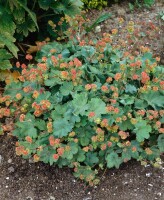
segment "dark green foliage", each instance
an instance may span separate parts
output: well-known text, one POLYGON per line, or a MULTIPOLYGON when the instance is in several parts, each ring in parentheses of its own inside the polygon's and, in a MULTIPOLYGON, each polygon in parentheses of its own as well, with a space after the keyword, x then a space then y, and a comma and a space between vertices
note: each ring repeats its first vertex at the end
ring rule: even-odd
MULTIPOLYGON (((66 15, 73 16, 80 12, 80 8, 82 4, 80 0, 60 0, 62 1, 56 0, 37 0, 33 1, 29 0, 1 0, 0 5, 0 49, 7 48, 10 52, 13 56, 17 57, 18 47, 14 44, 17 40, 19 41, 28 36, 30 32, 44 32, 44 37, 50 35, 51 31, 47 32, 48 29, 52 29, 48 24, 49 19, 50 20, 54 21, 55 18, 59 20, 54 22, 56 23, 59 21, 60 17, 66 15)), ((0 62, 1 64, 0 69, 3 70, 7 68, 11 68, 10 62, 5 59, 9 59, 9 52, 6 56, 2 56, 2 52, 1 50, 0 62)))

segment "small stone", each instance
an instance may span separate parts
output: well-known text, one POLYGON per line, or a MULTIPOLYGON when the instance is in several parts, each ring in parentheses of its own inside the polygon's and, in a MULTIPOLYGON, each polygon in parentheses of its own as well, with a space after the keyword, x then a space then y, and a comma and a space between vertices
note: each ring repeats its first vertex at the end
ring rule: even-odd
POLYGON ((52 196, 50 196, 49 200, 55 200, 56 198, 52 196))
POLYGON ((29 161, 29 163, 34 163, 33 159, 30 158, 29 161))
POLYGON ((12 163, 12 159, 8 159, 8 162, 9 164, 12 163))
POLYGON ((3 162, 3 158, 0 154, 0 164, 1 166, 3 162))
POLYGON ((152 173, 146 173, 146 177, 150 177, 152 173))
POLYGON ((33 198, 29 196, 25 198, 27 199, 25 200, 33 200, 33 198))
POLYGON ((158 192, 157 195, 160 196, 162 195, 161 192, 158 192))
POLYGON ((97 33, 101 32, 101 26, 96 26, 95 29, 96 34, 97 33))
POLYGON ((128 185, 128 182, 123 182, 123 185, 128 185))
POLYGON ((6 180, 9 180, 9 177, 6 177, 6 180))
POLYGON ((11 173, 15 171, 15 170, 12 166, 8 168, 9 172, 11 173))
POLYGON ((25 164, 26 162, 26 160, 22 160, 22 164, 25 164))
POLYGON ((85 198, 82 199, 84 200, 91 200, 93 198, 89 197, 85 197, 85 198))

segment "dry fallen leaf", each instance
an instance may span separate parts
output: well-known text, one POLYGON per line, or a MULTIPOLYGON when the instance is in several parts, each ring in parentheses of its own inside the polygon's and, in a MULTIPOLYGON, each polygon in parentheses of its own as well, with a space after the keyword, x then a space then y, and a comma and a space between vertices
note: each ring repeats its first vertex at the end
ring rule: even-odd
POLYGON ((29 45, 29 49, 25 52, 29 54, 30 54, 38 52, 41 48, 42 46, 46 44, 46 41, 41 42, 37 41, 35 43, 37 44, 35 46, 29 45))
POLYGON ((18 82, 18 78, 20 75, 21 74, 17 71, 12 72, 9 70, 4 70, 0 71, 0 73, 1 77, 0 75, 0 81, 4 81, 7 83, 5 84, 10 84, 12 81, 17 82, 18 82))

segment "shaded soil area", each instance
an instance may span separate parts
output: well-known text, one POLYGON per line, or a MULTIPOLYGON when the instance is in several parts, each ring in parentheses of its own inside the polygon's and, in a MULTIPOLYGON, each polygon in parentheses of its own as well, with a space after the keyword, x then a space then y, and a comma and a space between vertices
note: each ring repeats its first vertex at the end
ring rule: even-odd
MULTIPOLYGON (((16 139, 8 135, 0 136, 0 200, 149 200, 164 200, 164 168, 158 169, 148 165, 145 167, 136 161, 131 161, 121 166, 119 170, 115 169, 108 170, 100 173, 101 181, 99 185, 92 188, 87 186, 82 182, 76 179, 72 174, 72 170, 67 168, 61 169, 41 163, 35 163, 31 160, 23 160, 22 158, 15 155, 15 145, 16 139)), ((161 63, 164 64, 164 56, 163 52, 164 38, 163 31, 164 33, 164 22, 158 19, 159 12, 164 10, 164 7, 161 0, 150 10, 137 10, 132 13, 128 11, 127 2, 120 5, 114 5, 101 11, 90 11, 88 15, 92 22, 98 16, 103 13, 110 12, 114 15, 112 18, 99 25, 96 35, 100 35, 104 32, 110 32, 113 28, 117 28, 118 24, 117 23, 116 17, 123 17, 125 21, 133 20, 134 21, 144 21, 148 22, 152 21, 155 25, 159 27, 158 36, 150 38, 149 35, 143 37, 142 44, 147 44, 155 54, 161 56, 161 63)), ((142 31, 146 31, 146 26, 142 27, 142 31)), ((126 35, 119 36, 124 40, 126 35)))
POLYGON ((129 21, 133 21, 135 25, 135 27, 134 32, 138 30, 141 37, 138 37, 138 41, 135 42, 137 43, 130 46, 129 44, 129 49, 133 46, 135 50, 136 45, 138 47, 144 45, 142 46, 147 46, 155 56, 160 56, 161 58, 161 64, 164 64, 164 21, 160 19, 160 14, 164 9, 164 1, 158 0, 154 6, 149 9, 135 9, 134 11, 130 11, 128 4, 129 1, 124 1, 120 4, 115 4, 110 7, 106 8, 101 11, 96 10, 92 10, 87 12, 87 16, 90 20, 92 24, 98 16, 100 16, 106 13, 111 13, 111 17, 107 20, 101 23, 93 30, 92 34, 96 37, 102 36, 104 32, 109 33, 111 33, 112 29, 118 29, 119 33, 118 36, 118 40, 122 39, 125 43, 128 41, 127 36, 127 30, 125 33, 124 31, 126 28, 129 21), (125 23, 119 24, 118 18, 123 18, 125 23), (159 30, 153 31, 156 29, 152 27, 155 26, 159 30))
POLYGON ((66 168, 64 169, 60 169, 54 166, 50 166, 42 163, 34 163, 30 160, 24 160, 20 157, 16 156, 14 150, 15 139, 10 136, 1 136, 0 141, 0 180, 0 199, 3 200, 109 200, 145 200, 149 199, 154 200, 164 200, 164 189, 163 185, 164 181, 164 168, 160 169, 154 168, 148 165, 146 167, 142 166, 137 161, 131 161, 121 166, 119 170, 115 169, 105 171, 100 172, 101 182, 99 185, 92 188, 87 186, 73 177, 71 169, 66 168))

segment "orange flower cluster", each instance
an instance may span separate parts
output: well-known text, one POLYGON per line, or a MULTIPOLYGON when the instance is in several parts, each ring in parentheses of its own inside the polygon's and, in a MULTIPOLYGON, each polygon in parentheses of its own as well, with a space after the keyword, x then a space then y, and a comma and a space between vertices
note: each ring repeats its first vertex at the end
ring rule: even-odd
POLYGON ((27 142, 31 144, 33 141, 31 137, 30 136, 26 136, 25 139, 27 142))
POLYGON ((51 105, 51 103, 47 100, 43 100, 39 103, 41 104, 37 104, 35 101, 32 105, 32 109, 33 107, 35 109, 34 114, 37 118, 38 117, 42 114, 43 114, 43 112, 49 109, 51 105))
POLYGON ((51 121, 47 123, 47 127, 48 133, 52 133, 53 129, 52 128, 52 122, 51 121))
POLYGON ((150 79, 150 78, 146 72, 142 72, 141 75, 141 81, 143 84, 147 83, 150 79))
POLYGON ((109 88, 105 85, 104 84, 101 88, 102 91, 106 93, 109 92, 109 88))
POLYGON ((120 131, 119 130, 118 134, 121 138, 122 139, 126 139, 129 135, 129 133, 128 132, 120 131))
POLYGON ((10 109, 8 108, 0 108, 0 118, 6 117, 10 117, 11 113, 10 109))
POLYGON ((16 155, 20 155, 18 156, 22 155, 25 156, 29 155, 29 151, 30 152, 28 148, 27 150, 24 146, 20 145, 19 144, 18 142, 18 146, 16 148, 16 155))
POLYGON ((95 112, 90 112, 88 115, 89 118, 93 118, 95 116, 95 112))
POLYGON ((56 138, 55 140, 54 136, 50 136, 49 139, 50 146, 59 146, 60 142, 60 139, 56 138))

